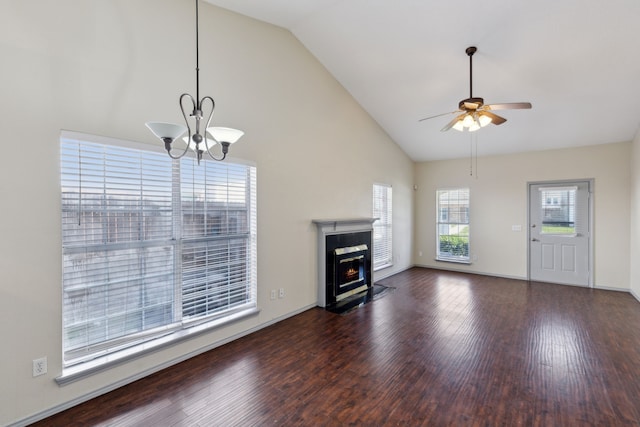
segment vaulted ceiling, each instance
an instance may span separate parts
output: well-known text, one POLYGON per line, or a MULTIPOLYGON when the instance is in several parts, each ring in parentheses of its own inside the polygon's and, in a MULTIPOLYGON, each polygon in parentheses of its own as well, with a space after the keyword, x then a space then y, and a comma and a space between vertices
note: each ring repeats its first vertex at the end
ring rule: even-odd
POLYGON ((463 0, 206 0, 212 4, 286 28, 317 58, 412 159, 419 161, 464 157, 469 155, 471 134, 454 130, 440 131, 454 116, 450 115, 419 122, 420 118, 457 110, 459 101, 469 96, 469 59, 464 50, 470 45, 479 49, 473 57, 473 95, 483 97, 486 103, 531 101, 533 109, 499 111, 508 121, 500 126, 490 125, 475 132, 479 156, 628 141, 632 140, 640 123, 640 0, 487 0, 483 2, 463 0))

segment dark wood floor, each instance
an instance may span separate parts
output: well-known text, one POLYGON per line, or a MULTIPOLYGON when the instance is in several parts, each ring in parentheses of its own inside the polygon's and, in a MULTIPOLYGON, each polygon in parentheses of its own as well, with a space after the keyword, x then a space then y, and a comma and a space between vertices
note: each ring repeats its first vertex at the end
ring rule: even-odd
POLYGON ((41 426, 199 426, 344 425, 513 426, 611 426, 640 425, 640 304, 630 294, 415 268, 379 282, 397 288, 376 301, 343 316, 315 308, 301 314, 42 421, 41 426))

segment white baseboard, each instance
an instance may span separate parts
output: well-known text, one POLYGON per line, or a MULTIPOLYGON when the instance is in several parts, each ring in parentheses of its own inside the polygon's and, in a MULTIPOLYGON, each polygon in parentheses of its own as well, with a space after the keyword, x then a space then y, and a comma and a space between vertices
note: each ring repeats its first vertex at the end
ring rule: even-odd
MULTIPOLYGON (((437 270, 450 271, 473 274, 496 277, 518 280, 527 281, 528 279, 527 277, 504 275, 492 273, 480 272, 468 269, 452 268, 448 266, 442 266, 422 265, 416 264, 415 267, 435 269, 437 270)), ((627 288, 622 288, 595 284, 591 289, 596 289, 631 293, 640 303, 640 296, 627 288)), ((568 284, 560 284, 567 286, 575 286, 568 284)), ((578 287, 584 287, 583 285, 578 287)))
POLYGON ((437 270, 457 272, 464 273, 495 277, 502 278, 510 279, 528 281, 527 277, 507 275, 477 271, 470 269, 455 268, 456 263, 449 263, 453 266, 439 266, 427 265, 415 264, 414 267, 434 269, 437 270))
POLYGON ((414 267, 414 265, 410 265, 405 268, 396 271, 394 270, 390 270, 388 271, 384 269, 379 270, 374 272, 375 280, 374 278, 374 283, 400 273, 408 270, 414 267))
POLYGON ((607 290, 610 291, 624 292, 631 293, 633 293, 629 290, 631 289, 614 287, 603 285, 594 285, 593 289, 607 290))

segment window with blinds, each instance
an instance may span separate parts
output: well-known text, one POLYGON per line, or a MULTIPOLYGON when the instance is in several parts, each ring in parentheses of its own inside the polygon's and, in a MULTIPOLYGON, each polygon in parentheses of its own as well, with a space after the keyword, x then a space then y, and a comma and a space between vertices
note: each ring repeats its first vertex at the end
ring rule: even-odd
POLYGON ((380 218, 373 223, 373 267, 375 271, 392 265, 392 189, 391 185, 373 184, 373 218, 380 218))
POLYGON ((60 147, 61 163, 63 282, 63 346, 65 367, 133 346, 205 322, 234 314, 256 306, 256 167, 226 162, 202 161, 199 167, 191 157, 173 160, 163 153, 121 147, 92 141, 92 137, 80 138, 63 134, 60 147))
POLYGON ((469 262, 469 188, 457 188, 455 189, 437 190, 437 241, 436 254, 437 260, 443 261, 462 262, 469 262))
POLYGON ((540 232, 541 234, 562 235, 576 235, 576 198, 578 186, 563 187, 555 186, 557 187, 539 188, 542 225, 540 232))

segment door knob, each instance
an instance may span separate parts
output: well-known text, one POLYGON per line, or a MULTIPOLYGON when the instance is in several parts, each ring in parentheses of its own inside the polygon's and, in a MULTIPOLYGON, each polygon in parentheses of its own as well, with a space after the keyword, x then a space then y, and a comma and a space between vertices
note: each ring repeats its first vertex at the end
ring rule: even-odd
POLYGON ((534 242, 539 242, 539 239, 535 238, 532 238, 531 241, 534 242))

